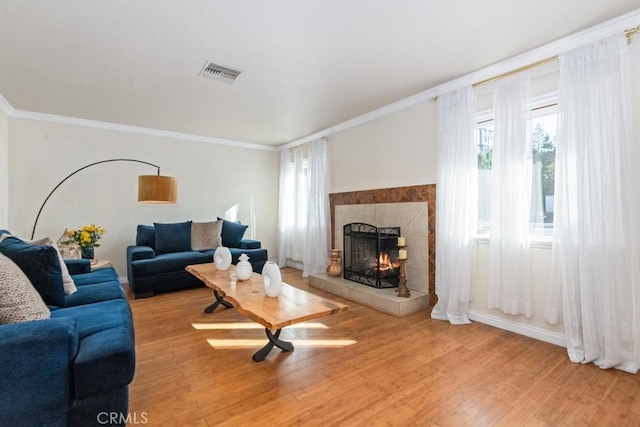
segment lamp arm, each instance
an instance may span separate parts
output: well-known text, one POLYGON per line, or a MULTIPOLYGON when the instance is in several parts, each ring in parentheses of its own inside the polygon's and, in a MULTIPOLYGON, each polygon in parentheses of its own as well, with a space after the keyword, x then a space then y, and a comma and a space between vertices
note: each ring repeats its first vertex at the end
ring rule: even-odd
POLYGON ((47 196, 44 201, 40 207, 35 220, 33 227, 31 236, 31 240, 33 240, 38 221, 41 213, 43 209, 47 202, 56 190, 65 182, 70 178, 83 170, 96 165, 104 163, 113 162, 117 162, 121 161, 132 162, 140 163, 149 165, 157 168, 157 175, 160 176, 160 168, 159 166, 149 162, 133 159, 109 159, 92 163, 82 167, 69 174, 56 185, 47 196))

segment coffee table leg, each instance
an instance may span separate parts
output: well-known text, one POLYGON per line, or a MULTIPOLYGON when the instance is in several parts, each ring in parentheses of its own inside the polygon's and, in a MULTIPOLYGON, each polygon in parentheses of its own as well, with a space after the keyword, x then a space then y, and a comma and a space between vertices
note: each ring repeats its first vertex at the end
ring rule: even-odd
POLYGON ((205 308, 204 312, 207 313, 211 313, 220 305, 222 305, 227 308, 232 308, 233 306, 232 304, 227 301, 226 302, 220 294, 219 294, 217 290, 213 290, 216 300, 214 303, 209 306, 205 308))
POLYGON ((265 328, 266 334, 269 340, 269 342, 261 349, 253 355, 253 360, 257 362, 263 361, 273 348, 275 345, 283 351, 288 352, 293 351, 294 347, 291 342, 284 341, 279 339, 280 334, 282 329, 278 329, 275 333, 276 334, 272 333, 270 329, 265 328))

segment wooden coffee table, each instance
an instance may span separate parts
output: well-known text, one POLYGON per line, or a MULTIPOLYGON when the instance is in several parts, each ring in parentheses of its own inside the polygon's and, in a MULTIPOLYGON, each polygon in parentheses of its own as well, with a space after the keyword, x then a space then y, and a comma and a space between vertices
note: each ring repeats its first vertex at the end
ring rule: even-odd
POLYGON ((233 307, 243 316, 264 326, 267 337, 269 341, 265 346, 253 355, 253 360, 257 362, 262 361, 275 346, 286 352, 294 350, 293 343, 278 339, 282 328, 294 324, 335 314, 346 310, 348 306, 283 283, 280 294, 276 298, 268 297, 264 294, 262 275, 253 272, 251 279, 244 281, 231 281, 231 275, 236 270, 233 265, 227 270, 218 270, 213 263, 186 266, 186 270, 202 281, 214 291, 215 302, 206 308, 204 312, 211 313, 220 305, 229 308, 233 307))

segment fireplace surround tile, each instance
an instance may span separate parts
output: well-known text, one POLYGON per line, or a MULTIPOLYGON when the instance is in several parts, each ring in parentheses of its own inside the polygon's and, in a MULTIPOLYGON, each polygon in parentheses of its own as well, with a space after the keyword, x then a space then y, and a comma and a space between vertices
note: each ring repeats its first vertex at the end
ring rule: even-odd
MULTIPOLYGON (((335 193, 329 194, 330 202, 332 244, 334 248, 338 237, 335 232, 336 216, 336 206, 389 203, 422 202, 427 202, 427 237, 425 243, 428 248, 427 264, 428 278, 428 306, 433 307, 438 300, 435 294, 436 240, 436 184, 431 184, 383 189, 364 190, 349 192, 335 193)), ((410 267, 411 257, 406 266, 410 267)), ((340 247, 343 238, 340 234, 340 247)), ((402 234, 407 234, 403 227, 402 234)))

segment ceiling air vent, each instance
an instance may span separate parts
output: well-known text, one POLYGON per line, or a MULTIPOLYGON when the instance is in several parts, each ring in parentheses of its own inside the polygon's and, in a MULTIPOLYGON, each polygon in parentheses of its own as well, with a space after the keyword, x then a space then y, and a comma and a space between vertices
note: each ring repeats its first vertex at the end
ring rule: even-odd
POLYGON ((204 78, 206 78, 221 81, 230 84, 234 82, 236 78, 240 75, 242 71, 219 65, 211 62, 207 62, 203 68, 199 75, 204 78))

